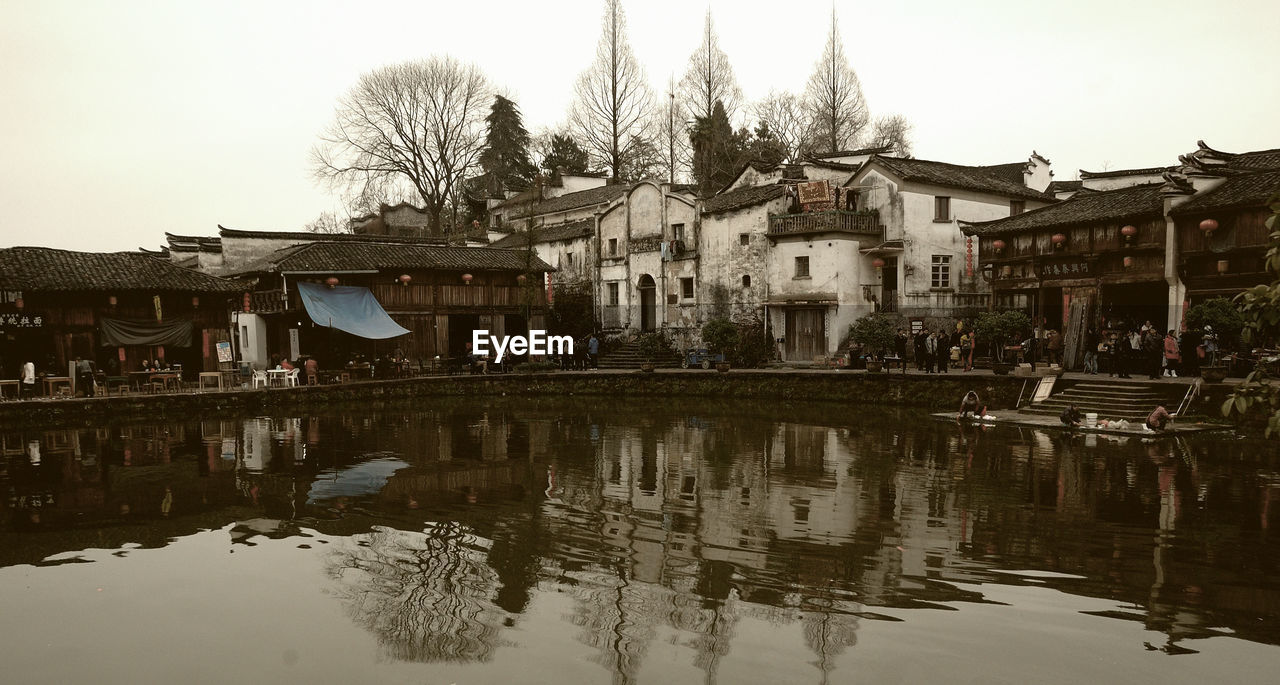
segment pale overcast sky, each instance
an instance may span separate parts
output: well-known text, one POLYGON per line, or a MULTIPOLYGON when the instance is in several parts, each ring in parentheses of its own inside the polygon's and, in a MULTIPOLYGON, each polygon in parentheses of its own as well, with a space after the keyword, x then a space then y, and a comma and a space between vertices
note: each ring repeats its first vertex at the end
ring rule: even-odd
MULTIPOLYGON (((0 246, 39 245, 82 250, 119 250, 159 246, 165 232, 215 236, 216 226, 293 231, 337 204, 308 174, 308 152, 332 114, 335 101, 364 72, 388 63, 445 53, 478 64, 496 84, 516 97, 530 129, 562 121, 576 77, 592 60, 603 5, 601 0, 448 2, 183 2, 0 0, 0 246)), ((1114 0, 1073 2, 916 0, 835 3, 847 52, 874 115, 901 112, 914 124, 915 156, 963 164, 989 164, 1023 160, 1034 149, 1051 160, 1058 180, 1073 179, 1077 171, 1170 164, 1202 138, 1218 149, 1237 151, 1280 147, 1280 40, 1280 3, 1273 0, 1200 2, 1114 0)), ((826 2, 782 2, 625 0, 631 42, 657 92, 673 73, 678 79, 696 43, 707 5, 748 99, 755 100, 772 88, 800 91, 822 48, 830 10, 826 2)))

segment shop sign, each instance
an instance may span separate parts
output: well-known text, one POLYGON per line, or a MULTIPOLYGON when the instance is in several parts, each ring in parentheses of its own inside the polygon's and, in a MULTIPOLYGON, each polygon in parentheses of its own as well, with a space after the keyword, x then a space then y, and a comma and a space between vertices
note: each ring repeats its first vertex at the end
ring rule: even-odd
POLYGON ((20 313, 7 313, 0 315, 0 328, 11 329, 26 329, 41 328, 44 326, 45 318, 42 314, 20 313))
POLYGON ((1087 277, 1092 273, 1088 261, 1083 258, 1065 260, 1058 260, 1037 264, 1038 276, 1043 279, 1055 278, 1064 279, 1087 277))

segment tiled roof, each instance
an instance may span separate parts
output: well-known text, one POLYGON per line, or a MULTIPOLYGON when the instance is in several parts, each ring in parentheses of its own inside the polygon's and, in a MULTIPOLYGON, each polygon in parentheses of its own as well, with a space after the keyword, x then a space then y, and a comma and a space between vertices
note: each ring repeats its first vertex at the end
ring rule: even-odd
POLYGON ((999 178, 984 167, 965 166, 932 161, 883 156, 877 155, 868 160, 868 164, 878 162, 905 180, 943 186, 1016 197, 1046 201, 1056 201, 1053 196, 1029 188, 1024 185, 999 178))
POLYGON ((892 150, 893 145, 877 147, 852 150, 838 151, 818 154, 810 156, 813 159, 825 159, 854 156, 878 154, 882 154, 892 150))
MULTIPOLYGON (((594 234, 595 219, 584 219, 578 221, 551 226, 539 227, 535 230, 533 237, 535 243, 553 242, 590 236, 594 234)), ((528 231, 517 231, 491 244, 492 248, 524 248, 528 243, 529 235, 528 231)))
POLYGON ((1196 195, 1169 212, 1174 215, 1200 214, 1213 210, 1266 206, 1268 200, 1280 192, 1280 169, 1268 171, 1238 175, 1230 177, 1217 187, 1196 195))
POLYGON ((375 235, 353 234, 337 234, 302 232, 288 232, 254 231, 231 229, 218 225, 219 233, 222 238, 255 238, 262 239, 295 240, 300 243, 321 241, 328 242, 349 242, 356 243, 369 242, 432 245, 442 245, 447 242, 446 238, 419 238, 375 235))
POLYGON ((786 191, 783 185, 774 184, 761 186, 748 186, 722 193, 708 199, 703 206, 703 214, 709 214, 737 210, 763 203, 783 196, 786 191))
POLYGON ((1046 193, 1053 194, 1060 192, 1067 192, 1078 191, 1083 188, 1083 182, 1078 179, 1073 181, 1051 181, 1046 189, 1046 193))
POLYGON ((1052 227, 1077 225, 1142 217, 1160 217, 1163 213, 1162 184, 1146 184, 1114 190, 1078 194, 1066 200, 1006 218, 985 222, 963 224, 965 233, 982 235, 1003 234, 1052 227))
POLYGON ((1169 167, 1155 167, 1112 170, 1097 172, 1091 172, 1084 170, 1079 170, 1079 174, 1082 179, 1122 177, 1127 176, 1152 175, 1160 175, 1168 171, 1172 171, 1177 169, 1177 167, 1167 166, 1169 167))
POLYGON ((365 243, 318 242, 285 248, 262 260, 239 270, 240 274, 268 272, 301 273, 315 273, 393 269, 490 270, 521 271, 554 271, 552 267, 535 257, 531 264, 526 258, 525 251, 497 249, 486 247, 450 247, 430 245, 407 245, 392 243, 365 243))
POLYGON ((1231 156, 1227 162, 1229 166, 1236 169, 1251 170, 1271 170, 1280 169, 1280 149, 1272 149, 1235 154, 1231 156))
POLYGON ((536 194, 523 193, 514 197, 499 205, 498 209, 523 205, 522 209, 533 215, 540 215, 567 211, 609 202, 623 195, 631 188, 628 184, 610 184, 545 199, 535 205, 531 202, 536 194))
POLYGON ((1024 185, 1024 173, 1028 165, 1026 161, 1011 163, 976 167, 1004 180, 1020 185, 1024 185))
POLYGON ((138 252, 96 253, 78 252, 39 247, 0 248, 0 289, 22 291, 119 291, 140 290, 174 292, 227 292, 239 290, 239 286, 230 281, 176 265, 165 259, 138 252))

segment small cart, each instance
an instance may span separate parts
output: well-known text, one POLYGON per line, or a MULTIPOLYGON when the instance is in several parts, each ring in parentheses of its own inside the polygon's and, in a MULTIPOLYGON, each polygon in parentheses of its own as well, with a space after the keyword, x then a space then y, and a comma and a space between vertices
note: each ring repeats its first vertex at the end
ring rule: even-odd
POLYGON ((726 361, 724 353, 712 354, 705 348, 688 349, 683 356, 681 362, 681 367, 686 369, 695 366, 699 366, 703 369, 709 369, 716 363, 726 361))

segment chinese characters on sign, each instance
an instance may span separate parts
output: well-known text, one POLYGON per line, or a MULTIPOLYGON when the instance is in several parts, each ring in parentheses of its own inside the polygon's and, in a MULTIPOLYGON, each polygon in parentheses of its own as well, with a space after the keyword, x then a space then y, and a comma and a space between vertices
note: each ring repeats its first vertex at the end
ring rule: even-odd
POLYGON ((44 326, 44 316, 39 314, 13 313, 7 313, 0 316, 0 328, 40 328, 44 326))
POLYGON ((1088 277, 1091 273, 1090 264, 1082 258, 1076 260, 1051 262, 1038 265, 1038 273, 1041 278, 1071 278, 1088 277))

